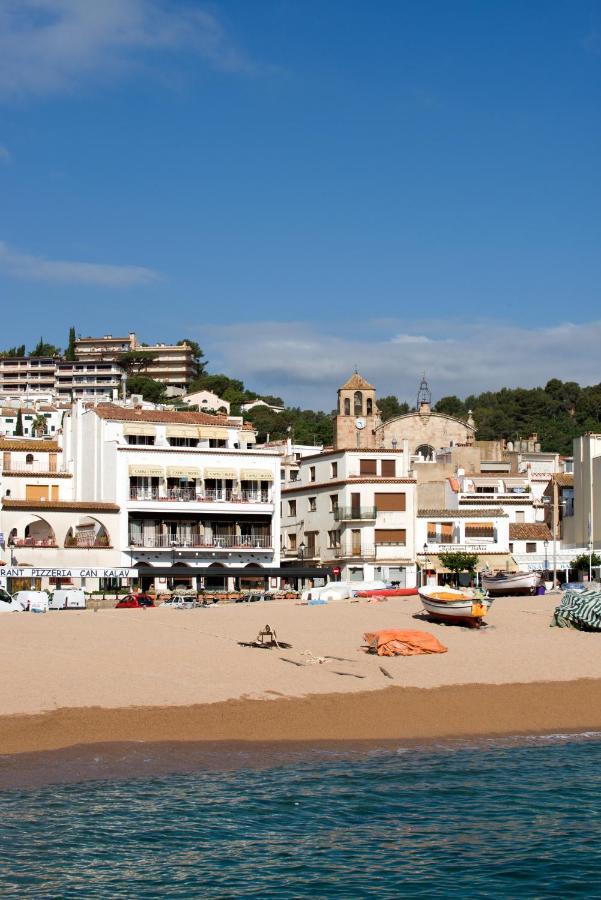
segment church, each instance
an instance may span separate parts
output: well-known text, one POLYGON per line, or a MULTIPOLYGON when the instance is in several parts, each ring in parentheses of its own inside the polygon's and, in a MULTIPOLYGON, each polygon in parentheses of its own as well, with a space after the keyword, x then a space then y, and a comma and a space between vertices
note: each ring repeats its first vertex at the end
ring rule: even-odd
POLYGON ((433 459, 436 451, 453 446, 471 446, 475 439, 476 427, 471 415, 464 421, 445 414, 433 412, 431 406, 431 392, 424 377, 418 392, 416 410, 382 422, 378 408, 375 388, 356 371, 338 391, 338 402, 334 430, 334 449, 366 449, 379 450, 401 448, 404 441, 408 441, 408 449, 411 456, 420 456, 425 460, 433 459))

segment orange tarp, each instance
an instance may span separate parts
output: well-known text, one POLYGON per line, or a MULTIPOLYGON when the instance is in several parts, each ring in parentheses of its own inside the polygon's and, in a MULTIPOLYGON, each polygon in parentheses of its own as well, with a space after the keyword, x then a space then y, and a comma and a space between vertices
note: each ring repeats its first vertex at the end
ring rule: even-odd
POLYGON ((364 639, 368 646, 368 652, 376 653, 380 656, 392 656, 399 655, 406 656, 447 652, 447 648, 438 641, 434 636, 429 633, 421 631, 391 629, 378 631, 364 634, 364 639))

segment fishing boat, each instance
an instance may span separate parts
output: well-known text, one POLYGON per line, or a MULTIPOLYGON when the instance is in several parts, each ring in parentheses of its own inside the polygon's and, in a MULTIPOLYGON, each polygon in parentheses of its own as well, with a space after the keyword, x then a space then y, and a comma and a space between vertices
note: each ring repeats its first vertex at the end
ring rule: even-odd
POLYGON ((407 588, 403 588, 362 590, 357 592, 356 596, 361 598, 370 597, 388 597, 411 596, 416 595, 418 591, 417 587, 411 587, 407 588))
POLYGON ((483 589, 491 595, 513 595, 534 594, 541 583, 542 575, 540 571, 526 572, 519 571, 517 572, 499 572, 492 574, 482 574, 481 579, 483 589))
POLYGON ((480 626, 492 603, 490 599, 479 596, 472 592, 439 586, 419 588, 419 595, 425 611, 435 620, 451 623, 469 625, 473 627, 480 626))

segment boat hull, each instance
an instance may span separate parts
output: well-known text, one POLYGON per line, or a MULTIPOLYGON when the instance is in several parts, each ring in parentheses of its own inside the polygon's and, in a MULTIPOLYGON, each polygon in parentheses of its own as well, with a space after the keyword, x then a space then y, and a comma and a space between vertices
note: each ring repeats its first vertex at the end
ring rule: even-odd
POLYGON ((501 573, 497 575, 482 575, 482 586, 491 596, 512 595, 533 595, 541 582, 541 576, 539 572, 518 572, 516 573, 501 573))
POLYGON ((384 597, 407 596, 417 595, 418 591, 417 587, 412 587, 410 588, 384 589, 364 590, 357 592, 356 596, 361 598, 368 597, 384 597))
POLYGON ((452 624, 463 624, 479 628, 492 603, 489 600, 464 594, 460 591, 448 590, 437 590, 430 589, 419 593, 424 610, 431 617, 436 620, 452 624), (449 599, 437 599, 432 594, 441 593, 446 594, 449 599), (450 599, 454 594, 458 599, 450 599))

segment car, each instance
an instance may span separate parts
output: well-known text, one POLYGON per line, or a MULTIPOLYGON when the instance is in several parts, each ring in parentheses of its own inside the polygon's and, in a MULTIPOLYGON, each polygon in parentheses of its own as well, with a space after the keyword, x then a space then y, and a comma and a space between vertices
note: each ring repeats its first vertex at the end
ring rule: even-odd
POLYGON ((147 608, 155 606, 154 600, 151 595, 143 593, 137 594, 129 594, 119 600, 115 607, 116 609, 131 608, 147 608))
POLYGON ((190 596, 183 596, 173 595, 161 603, 160 606, 163 607, 175 609, 192 609, 201 606, 196 597, 190 596))

